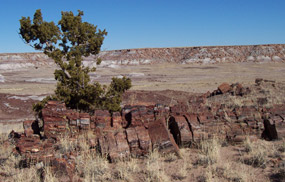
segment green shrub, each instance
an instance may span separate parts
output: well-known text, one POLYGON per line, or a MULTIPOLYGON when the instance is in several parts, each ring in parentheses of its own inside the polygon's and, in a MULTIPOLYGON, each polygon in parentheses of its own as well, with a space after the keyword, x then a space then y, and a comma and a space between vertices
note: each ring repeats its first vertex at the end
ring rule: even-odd
MULTIPOLYGON (((89 73, 96 71, 96 68, 85 67, 82 63, 83 57, 87 57, 91 55, 95 55, 99 53, 104 39, 107 34, 106 30, 97 30, 97 26, 94 25, 87 22, 82 22, 83 12, 79 10, 77 15, 74 15, 73 12, 62 12, 61 20, 56 24, 53 22, 48 22, 43 20, 41 11, 40 9, 35 12, 32 22, 30 17, 22 17, 20 20, 20 35, 24 41, 35 49, 43 51, 48 57, 52 58, 60 69, 55 70, 54 74, 57 81, 56 91, 54 95, 46 97, 44 100, 34 105, 34 111, 40 114, 42 109, 48 100, 56 100, 63 101, 69 108, 87 111, 91 111, 97 109, 107 109, 110 111, 116 111, 120 110, 121 97, 124 91, 128 90, 131 86, 131 80, 128 78, 113 78, 110 86, 108 87, 100 85, 99 82, 91 83, 89 73)), ((100 65, 101 59, 97 59, 96 63, 100 65)))

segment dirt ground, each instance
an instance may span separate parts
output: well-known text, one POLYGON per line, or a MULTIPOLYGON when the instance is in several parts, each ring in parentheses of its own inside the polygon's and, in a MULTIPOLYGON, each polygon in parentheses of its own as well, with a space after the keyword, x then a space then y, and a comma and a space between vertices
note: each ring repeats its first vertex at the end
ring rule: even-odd
MULTIPOLYGON (((117 76, 129 76, 132 80, 133 86, 130 90, 167 90, 165 89, 200 93, 215 89, 220 84, 223 82, 227 82, 231 83, 235 82, 239 82, 243 84, 253 83, 256 77, 279 81, 285 81, 285 63, 234 63, 212 64, 206 64, 202 65, 196 64, 175 64, 167 63, 165 64, 144 65, 130 66, 126 65, 110 67, 99 67, 95 73, 91 75, 92 80, 106 84, 110 82, 112 77, 117 76)), ((41 67, 37 68, 10 71, 8 70, 0 70, 0 74, 4 76, 5 82, 0 83, 0 93, 14 94, 19 95, 34 95, 49 94, 53 92, 55 86, 55 82, 53 74, 55 67, 41 67)))

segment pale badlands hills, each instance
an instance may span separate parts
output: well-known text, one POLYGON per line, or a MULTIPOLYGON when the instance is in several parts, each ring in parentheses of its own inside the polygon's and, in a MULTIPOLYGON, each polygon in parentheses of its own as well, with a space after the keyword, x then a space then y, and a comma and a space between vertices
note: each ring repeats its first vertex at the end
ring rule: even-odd
MULTIPOLYGON (((119 50, 103 51, 97 56, 91 56, 83 60, 85 65, 95 66, 94 60, 98 57, 102 58, 103 61, 101 66, 108 66, 112 67, 116 65, 134 65, 143 64, 168 63, 177 63, 181 64, 194 63, 221 63, 244 62, 272 62, 270 61, 279 62, 285 60, 285 44, 274 44, 270 45, 260 45, 238 46, 219 46, 197 47, 160 48, 152 48, 130 49, 119 50)), ((8 54, 0 54, 0 70, 5 69, 14 69, 25 68, 34 66, 38 67, 39 66, 52 65, 54 64, 52 60, 42 53, 10 53, 8 54)))

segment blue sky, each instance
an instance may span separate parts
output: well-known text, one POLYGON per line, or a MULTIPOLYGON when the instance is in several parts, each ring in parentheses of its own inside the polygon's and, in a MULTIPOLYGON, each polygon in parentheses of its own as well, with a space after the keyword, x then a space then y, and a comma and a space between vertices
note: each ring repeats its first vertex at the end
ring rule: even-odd
POLYGON ((76 12, 79 9, 85 12, 82 20, 98 25, 99 28, 107 30, 108 34, 101 49, 104 50, 153 47, 173 47, 196 46, 225 45, 271 44, 285 43, 285 0, 99 0, 26 0, 2 0, 0 8, 0 22, 1 26, 0 43, 0 53, 11 52, 35 52, 32 48, 22 42, 18 34, 19 26, 19 19, 23 16, 33 16, 36 9, 41 9, 45 20, 58 22, 62 11, 72 11, 76 12))

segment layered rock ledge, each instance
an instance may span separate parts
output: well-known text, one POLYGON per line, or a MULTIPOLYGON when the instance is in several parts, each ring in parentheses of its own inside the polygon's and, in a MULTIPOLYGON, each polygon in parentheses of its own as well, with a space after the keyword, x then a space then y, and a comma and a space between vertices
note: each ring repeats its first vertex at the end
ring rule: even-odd
MULTIPOLYGON (((87 66, 96 66, 95 60, 98 56, 103 60, 101 66, 129 65, 150 64, 161 63, 165 62, 172 63, 186 64, 191 63, 208 63, 243 62, 283 62, 285 59, 285 44, 271 44, 269 45, 259 45, 237 46, 212 46, 190 47, 164 48, 152 48, 130 49, 119 50, 101 51, 99 55, 85 58, 83 62, 87 66)), ((16 69, 32 67, 49 66, 53 66, 54 62, 42 53, 10 53, 8 54, 0 54, 0 69, 16 69)))

